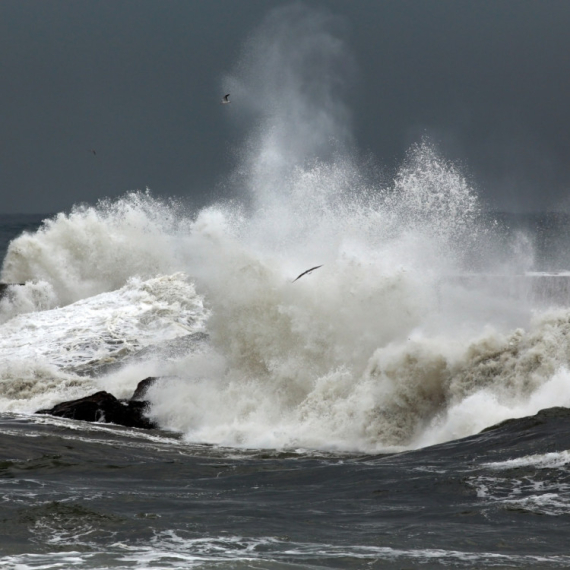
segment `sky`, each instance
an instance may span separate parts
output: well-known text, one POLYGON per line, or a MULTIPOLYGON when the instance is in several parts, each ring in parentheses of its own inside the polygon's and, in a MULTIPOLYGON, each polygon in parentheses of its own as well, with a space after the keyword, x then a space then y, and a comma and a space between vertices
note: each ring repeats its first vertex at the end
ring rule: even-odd
MULTIPOLYGON (((148 187, 155 195, 182 199, 197 207, 240 193, 231 176, 239 167, 240 153, 256 123, 256 97, 271 98, 271 89, 280 84, 262 85, 265 75, 244 62, 262 33, 264 39, 256 48, 271 51, 272 38, 283 42, 294 57, 297 48, 304 58, 303 71, 319 77, 323 63, 310 55, 310 25, 304 38, 288 32, 289 19, 280 16, 294 3, 273 0, 1 0, 0 13, 0 213, 51 213, 148 187), (230 106, 218 104, 226 89, 234 92, 230 106), (255 88, 243 88, 249 81, 255 88)), ((489 209, 512 211, 570 210, 570 4, 567 0, 316 0, 304 3, 305 13, 326 15, 324 24, 339 42, 330 48, 336 63, 325 68, 336 76, 327 79, 346 114, 346 129, 350 131, 351 153, 389 174, 401 164, 411 146, 427 137, 448 160, 458 163, 489 209)))

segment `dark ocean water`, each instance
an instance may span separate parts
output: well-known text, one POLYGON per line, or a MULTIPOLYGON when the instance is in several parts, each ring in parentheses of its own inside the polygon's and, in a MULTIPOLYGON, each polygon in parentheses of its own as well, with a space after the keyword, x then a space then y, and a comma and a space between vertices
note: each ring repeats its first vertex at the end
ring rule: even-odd
POLYGON ((119 428, 53 420, 3 415, 0 425, 1 548, 3 568, 350 568, 567 568, 570 564, 567 545, 570 510, 570 412, 553 409, 532 421, 514 420, 512 424, 465 439, 406 453, 370 456, 301 452, 244 451, 187 444, 169 433, 145 433, 119 428))
MULTIPOLYGON (((124 355, 143 355, 132 339, 122 340, 121 350, 103 354, 99 346, 81 360, 70 361, 69 353, 90 351, 94 342, 83 337, 70 345, 63 335, 57 341, 66 356, 60 378, 54 369, 1 368, 0 397, 4 411, 0 415, 0 568, 8 570, 53 569, 208 568, 212 569, 375 568, 570 568, 567 525, 570 521, 570 414, 567 408, 551 408, 533 417, 510 420, 495 429, 431 446, 394 453, 368 453, 311 449, 306 446, 233 446, 199 442, 173 420, 164 429, 147 431, 33 415, 40 404, 93 392, 102 365, 120 364, 124 355)), ((558 272, 570 268, 566 239, 570 220, 567 215, 518 216, 496 215, 510 237, 520 230, 534 245, 534 271, 558 272)), ((73 320, 85 319, 82 304, 55 320, 56 311, 31 312, 24 321, 8 320, 0 331, 6 343, 22 328, 31 336, 36 328, 46 335, 64 323, 77 335, 73 320)), ((4 216, 0 218, 0 248, 3 252, 10 240, 25 231, 35 232, 43 216, 4 216)), ((514 349, 497 347, 475 363, 486 366, 480 374, 497 377, 514 349)), ((26 361, 42 358, 59 363, 51 337, 43 336, 33 344, 26 361)), ((190 401, 184 392, 176 392, 170 400, 180 399, 189 410, 217 405, 210 396, 202 402, 190 401)), ((147 370, 136 368, 124 382, 136 383, 147 370)), ((106 297, 97 305, 88 305, 90 311, 117 302, 115 297, 106 297)), ((538 348, 519 346, 538 360, 538 348)), ((11 346, 18 350, 26 343, 18 337, 11 346)), ((159 408, 154 418, 169 418, 168 413, 159 408)), ((162 302, 159 314, 163 317, 169 308, 162 302)), ((552 326, 543 333, 544 338, 554 335, 552 326)), ((482 413, 481 408, 468 408, 466 413, 482 413)), ((134 308, 134 289, 127 292, 134 308)), ((570 317, 560 317, 566 327, 570 317)), ((419 389, 420 398, 430 398, 419 389)), ((117 343, 116 335, 107 344, 117 343)))

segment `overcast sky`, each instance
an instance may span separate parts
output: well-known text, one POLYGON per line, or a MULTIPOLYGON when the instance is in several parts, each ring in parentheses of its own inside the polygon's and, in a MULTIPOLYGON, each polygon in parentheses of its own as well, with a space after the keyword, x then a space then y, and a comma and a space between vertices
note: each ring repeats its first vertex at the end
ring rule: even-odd
MULTIPOLYGON (((234 191, 226 180, 236 166, 236 149, 248 134, 247 121, 231 121, 227 115, 241 104, 235 97, 228 109, 218 103, 226 87, 240 81, 240 54, 272 10, 292 3, 266 0, 1 0, 0 5, 0 212, 53 212, 70 209, 72 205, 148 187, 157 195, 186 197, 199 206, 234 191)), ((334 78, 351 117, 351 134, 358 153, 370 156, 389 172, 401 162, 409 146, 427 134, 447 158, 459 161, 491 209, 551 211, 570 207, 570 0, 332 0, 306 2, 308 8, 329 13, 350 65, 335 67, 340 77, 334 78)))

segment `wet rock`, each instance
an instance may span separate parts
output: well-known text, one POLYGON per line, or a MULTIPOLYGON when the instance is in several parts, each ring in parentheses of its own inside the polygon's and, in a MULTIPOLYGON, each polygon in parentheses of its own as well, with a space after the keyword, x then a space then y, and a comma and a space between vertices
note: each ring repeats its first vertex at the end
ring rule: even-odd
POLYGON ((479 433, 484 433, 500 429, 506 428, 510 430, 524 430, 531 429, 544 424, 552 420, 570 420, 570 408, 562 407, 553 407, 540 410, 536 415, 519 418, 511 418, 484 429, 479 433))
POLYGON ((158 378, 156 377, 147 377, 147 378, 139 382, 131 398, 130 402, 137 401, 144 401, 144 397, 145 397, 151 385, 155 383, 158 378))
POLYGON ((60 403, 50 409, 37 410, 37 414, 45 414, 60 417, 91 422, 111 423, 128 427, 150 429, 158 427, 143 415, 148 407, 148 402, 135 400, 119 400, 104 390, 89 396, 75 400, 60 403))

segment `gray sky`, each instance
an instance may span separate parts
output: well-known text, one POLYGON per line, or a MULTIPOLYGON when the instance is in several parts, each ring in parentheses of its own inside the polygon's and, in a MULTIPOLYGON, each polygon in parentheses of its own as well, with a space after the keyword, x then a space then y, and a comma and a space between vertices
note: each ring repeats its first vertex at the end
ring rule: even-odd
MULTIPOLYGON (((68 209, 74 204, 148 187, 157 195, 183 197, 200 206, 235 191, 226 181, 236 164, 236 150, 248 132, 247 121, 230 121, 227 115, 240 104, 234 97, 230 110, 218 104, 228 76, 239 78, 242 47, 273 8, 291 3, 267 0, 1 0, 0 5, 0 212, 54 212, 68 209)), ((490 207, 511 210, 553 210, 570 207, 570 8, 569 0, 332 0, 306 3, 335 15, 347 54, 356 64, 335 80, 342 86, 343 100, 352 115, 352 135, 359 153, 368 154, 389 171, 400 163, 410 145, 428 135, 449 159, 461 161, 464 169, 490 207)))

